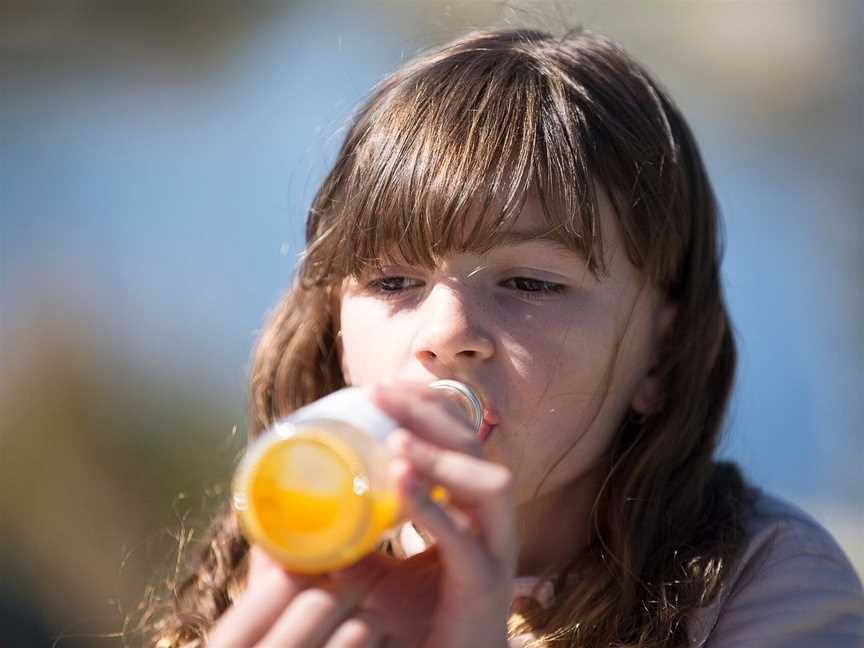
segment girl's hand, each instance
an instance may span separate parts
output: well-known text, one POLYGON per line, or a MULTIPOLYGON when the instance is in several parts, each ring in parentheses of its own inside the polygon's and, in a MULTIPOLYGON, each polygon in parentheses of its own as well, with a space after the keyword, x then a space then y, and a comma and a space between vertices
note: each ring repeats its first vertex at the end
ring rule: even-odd
POLYGON ((256 547, 252 547, 247 589, 214 627, 207 645, 211 648, 264 646, 344 648, 365 647, 410 648, 505 648, 511 584, 515 571, 517 548, 509 469, 481 459, 481 448, 461 410, 444 393, 407 382, 373 391, 373 402, 404 427, 389 442, 397 457, 392 469, 408 517, 434 534, 437 546, 405 561, 374 553, 348 569, 320 577, 303 577, 287 573, 256 547), (441 485, 448 491, 449 503, 443 508, 429 498, 427 484, 441 485))
POLYGON ((423 648, 503 647, 507 645, 506 626, 511 600, 511 585, 515 573, 518 550, 514 506, 511 488, 512 475, 508 468, 483 460, 481 443, 474 434, 464 413, 447 395, 422 385, 400 383, 373 391, 373 402, 403 427, 390 442, 391 449, 398 455, 395 475, 408 517, 435 535, 439 552, 440 582, 436 607, 427 611, 432 621, 423 648), (441 485, 449 495, 448 505, 443 507, 431 501, 427 489, 429 484, 441 485))
POLYGON ((303 577, 288 573, 255 545, 250 549, 250 560, 246 590, 224 614, 210 633, 206 644, 208 648, 242 648, 259 647, 300 648, 325 646, 329 648, 369 648, 383 646, 382 626, 357 608, 376 580, 379 567, 371 557, 345 571, 346 578, 337 580, 329 577, 303 577))

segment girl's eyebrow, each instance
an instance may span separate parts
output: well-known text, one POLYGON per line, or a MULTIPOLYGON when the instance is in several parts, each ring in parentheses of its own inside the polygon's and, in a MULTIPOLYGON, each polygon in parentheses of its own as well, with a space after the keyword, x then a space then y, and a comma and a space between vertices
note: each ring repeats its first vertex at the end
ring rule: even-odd
POLYGON ((498 247, 513 246, 526 243, 537 242, 549 244, 553 246, 574 254, 579 254, 565 244, 561 237, 555 234, 555 229, 547 229, 523 230, 511 230, 503 232, 499 235, 498 239, 493 247, 498 247))
POLYGON ((495 243, 488 251, 531 243, 540 243, 548 247, 550 254, 556 253, 565 255, 588 267, 589 262, 585 255, 578 249, 567 244, 564 238, 556 234, 557 228, 548 228, 541 228, 503 231, 499 234, 495 243))

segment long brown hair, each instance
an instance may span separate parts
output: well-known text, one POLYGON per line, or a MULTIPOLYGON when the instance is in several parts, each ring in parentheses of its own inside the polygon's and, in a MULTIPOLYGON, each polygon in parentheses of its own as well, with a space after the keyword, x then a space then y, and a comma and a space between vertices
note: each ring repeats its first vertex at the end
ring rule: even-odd
MULTIPOLYGON (((251 374, 251 428, 254 436, 280 416, 343 385, 338 353, 333 287, 395 249, 410 262, 432 265, 442 254, 461 249, 487 250, 519 214, 530 192, 539 196, 551 228, 565 245, 582 254, 598 277, 605 270, 598 212, 598 186, 613 200, 629 260, 677 307, 655 370, 664 385, 662 403, 647 416, 627 415, 613 440, 605 479, 592 511, 592 542, 571 564, 559 566, 557 603, 511 622, 511 632, 534 631, 540 645, 585 646, 686 646, 686 616, 712 599, 743 541, 748 492, 736 468, 713 460, 734 375, 736 350, 720 287, 719 212, 695 140, 673 101, 623 49, 604 37, 580 30, 558 37, 532 30, 474 32, 411 62, 384 80, 354 117, 344 143, 308 214, 305 252, 294 285, 270 317, 256 348, 251 374), (565 579, 575 569, 580 578, 565 579)), ((200 640, 241 589, 247 549, 231 511, 215 521, 185 580, 177 586, 175 611, 160 622, 161 646, 179 646, 200 640)))

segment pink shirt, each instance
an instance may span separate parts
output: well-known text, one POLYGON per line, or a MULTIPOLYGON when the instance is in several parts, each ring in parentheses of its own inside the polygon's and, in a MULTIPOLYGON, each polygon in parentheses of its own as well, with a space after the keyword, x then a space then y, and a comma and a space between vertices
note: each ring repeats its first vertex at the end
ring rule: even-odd
MULTIPOLYGON (((748 530, 749 540, 739 561, 713 602, 693 614, 686 625, 693 648, 864 648, 864 599, 860 580, 843 552, 828 532, 803 511, 776 498, 760 493, 748 530)), ((532 596, 544 607, 550 604, 554 595, 551 583, 523 577, 513 581, 513 598, 532 596)), ((423 550, 427 544, 408 524, 401 530, 400 539, 409 555, 423 550)), ((517 648, 528 643, 532 637, 524 635, 511 640, 511 648, 517 648)))
POLYGON ((689 619, 688 630, 693 646, 709 648, 864 648, 864 598, 860 580, 843 552, 828 532, 798 507, 761 493, 748 529, 749 541, 742 556, 719 597, 707 607, 700 610, 689 619))

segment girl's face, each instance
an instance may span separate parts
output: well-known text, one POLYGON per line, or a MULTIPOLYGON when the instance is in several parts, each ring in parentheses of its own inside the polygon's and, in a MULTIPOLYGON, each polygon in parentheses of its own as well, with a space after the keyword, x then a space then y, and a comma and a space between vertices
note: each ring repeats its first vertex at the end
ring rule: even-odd
POLYGON ((513 472, 517 504, 589 476, 600 460, 628 408, 643 412, 650 408, 657 389, 650 372, 658 337, 670 312, 630 263, 623 248, 614 212, 605 196, 600 207, 607 275, 597 280, 579 255, 542 236, 548 229, 539 201, 530 199, 503 243, 484 255, 463 252, 442 258, 433 270, 397 263, 344 282, 341 292, 342 369, 348 384, 361 385, 399 378, 425 382, 453 377, 472 386, 498 420, 484 447, 485 458, 507 465, 513 472))

